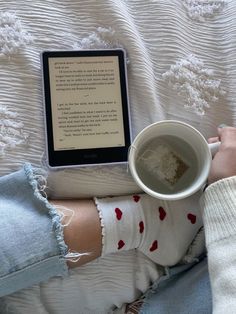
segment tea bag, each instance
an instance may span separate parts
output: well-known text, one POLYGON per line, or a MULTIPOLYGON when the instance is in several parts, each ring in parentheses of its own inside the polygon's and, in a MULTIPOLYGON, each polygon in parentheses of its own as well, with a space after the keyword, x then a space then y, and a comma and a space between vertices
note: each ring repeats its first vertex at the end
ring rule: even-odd
POLYGON ((173 189, 175 185, 188 169, 189 167, 187 163, 169 144, 162 140, 158 140, 160 141, 153 143, 153 147, 146 150, 138 157, 142 162, 144 168, 153 176, 157 176, 157 178, 171 189, 173 189))

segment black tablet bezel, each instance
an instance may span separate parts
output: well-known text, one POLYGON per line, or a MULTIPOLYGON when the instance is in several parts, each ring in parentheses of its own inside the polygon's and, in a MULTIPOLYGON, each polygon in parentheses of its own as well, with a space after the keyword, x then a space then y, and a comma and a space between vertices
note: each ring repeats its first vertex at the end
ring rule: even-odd
POLYGON ((44 51, 41 53, 41 57, 43 72, 44 108, 45 115, 47 160, 49 167, 55 168, 56 167, 67 167, 106 164, 119 163, 127 162, 128 158, 128 152, 131 142, 131 140, 128 94, 126 66, 126 55, 124 49, 108 49, 104 50, 90 50, 68 51, 44 51), (52 116, 50 86, 49 67, 49 58, 53 58, 80 57, 101 56, 117 56, 119 61, 120 85, 122 103, 125 145, 126 146, 118 147, 95 148, 87 149, 62 150, 58 151, 54 150, 52 116))

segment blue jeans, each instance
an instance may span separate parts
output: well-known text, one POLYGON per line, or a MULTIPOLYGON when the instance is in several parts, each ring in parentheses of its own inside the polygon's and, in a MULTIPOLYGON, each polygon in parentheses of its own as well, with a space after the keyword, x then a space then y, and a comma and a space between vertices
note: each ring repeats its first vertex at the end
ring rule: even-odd
POLYGON ((43 195, 41 190, 44 178, 41 170, 37 169, 32 169, 31 165, 26 164, 22 170, 0 178, 0 272, 0 296, 6 295, 48 279, 54 276, 64 276, 68 274, 68 270, 65 257, 68 249, 64 242, 63 233, 63 229, 60 221, 60 217, 53 206, 52 207, 43 195))
POLYGON ((197 263, 177 266, 167 268, 167 275, 162 277, 153 286, 146 294, 141 308, 139 312, 141 314, 155 314, 153 313, 162 314, 212 314, 212 299, 210 283, 206 257, 197 263))

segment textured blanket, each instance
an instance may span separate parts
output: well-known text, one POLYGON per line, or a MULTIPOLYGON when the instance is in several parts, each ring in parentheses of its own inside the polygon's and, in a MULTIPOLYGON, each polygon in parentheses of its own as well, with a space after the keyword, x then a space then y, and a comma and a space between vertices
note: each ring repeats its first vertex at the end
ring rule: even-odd
MULTIPOLYGON (((236 125, 236 111, 235 107, 236 91, 236 2, 232 0, 99 0, 1 0, 0 5, 0 116, 0 175, 16 170, 26 161, 38 166, 45 165, 45 143, 41 78, 40 52, 44 50, 73 50, 78 49, 123 47, 128 53, 128 79, 132 129, 133 137, 146 126, 153 122, 163 119, 176 119, 187 122, 199 129, 206 138, 215 135, 217 125, 224 123, 230 125, 236 125)), ((43 285, 32 288, 4 299, 8 313, 57 313, 86 313, 106 313, 111 309, 122 306, 122 302, 130 302, 147 288, 158 275, 156 267, 142 256, 137 256, 133 251, 122 257, 109 257, 72 272, 71 277, 64 281, 57 278, 43 285), (122 269, 126 269, 126 275, 122 275, 118 264, 119 258, 124 261, 122 269), (99 284, 96 290, 96 279, 99 284), (134 264, 138 265, 134 272, 134 264)), ((137 192, 137 188, 125 166, 92 167, 55 171, 50 171, 48 179, 50 197, 81 197, 115 195, 137 192)))

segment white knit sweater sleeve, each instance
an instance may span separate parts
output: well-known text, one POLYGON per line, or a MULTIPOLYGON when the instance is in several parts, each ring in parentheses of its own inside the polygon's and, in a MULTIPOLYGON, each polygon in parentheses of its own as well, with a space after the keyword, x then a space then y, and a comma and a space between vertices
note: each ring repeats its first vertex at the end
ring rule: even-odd
POLYGON ((213 314, 219 314, 236 313, 236 176, 219 181, 211 185, 207 188, 201 201, 201 205, 203 213, 203 220, 205 228, 206 238, 206 242, 208 253, 209 270, 212 289, 213 303, 213 314))

